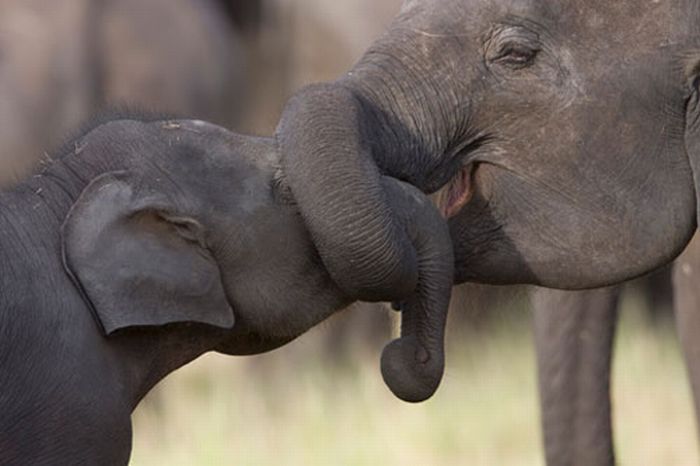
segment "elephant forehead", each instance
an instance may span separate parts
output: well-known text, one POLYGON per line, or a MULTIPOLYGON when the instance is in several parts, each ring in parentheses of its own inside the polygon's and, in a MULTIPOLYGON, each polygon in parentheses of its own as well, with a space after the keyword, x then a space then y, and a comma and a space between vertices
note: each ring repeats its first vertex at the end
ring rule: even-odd
MULTIPOLYGON (((152 162, 175 162, 181 165, 171 167, 195 171, 190 174, 195 177, 199 171, 228 167, 234 162, 242 161, 241 157, 232 157, 235 148, 241 145, 240 137, 216 125, 200 120, 165 119, 146 122, 126 119, 108 122, 97 128, 87 135, 83 142, 86 147, 93 146, 117 156, 122 154, 140 163, 145 160, 152 162)), ((246 164, 238 163, 240 169, 244 170, 246 164)))
POLYGON ((489 23, 520 18, 531 21, 538 27, 548 30, 560 30, 583 41, 594 39, 610 42, 627 41, 631 36, 635 37, 636 47, 648 40, 649 45, 662 45, 683 40, 689 35, 690 30, 700 17, 698 2, 691 0, 620 0, 616 1, 600 0, 441 0, 407 0, 402 9, 402 18, 410 20, 413 26, 431 34, 452 34, 469 33, 476 27, 486 27, 489 23))
POLYGON ((688 36, 690 23, 689 17, 697 17, 697 5, 693 6, 684 0, 630 0, 613 2, 597 0, 578 2, 571 0, 569 7, 562 15, 569 18, 568 22, 576 32, 585 31, 586 36, 600 44, 623 45, 626 50, 630 52, 644 48, 665 46, 685 41, 688 36))
POLYGON ((187 147, 189 151, 187 155, 205 157, 212 162, 235 163, 243 169, 259 165, 266 168, 276 163, 278 159, 278 154, 267 145, 263 141, 237 134, 215 124, 201 120, 166 120, 152 123, 164 138, 169 141, 169 146, 183 145, 187 147))
POLYGON ((271 166, 261 167, 262 162, 256 164, 254 160, 255 151, 250 148, 254 143, 248 138, 234 134, 216 125, 196 120, 159 120, 146 122, 126 119, 110 121, 98 126, 76 142, 72 156, 83 159, 108 160, 108 165, 123 170, 135 170, 156 178, 165 177, 207 193, 209 197, 230 197, 223 195, 235 193, 267 195, 271 166))

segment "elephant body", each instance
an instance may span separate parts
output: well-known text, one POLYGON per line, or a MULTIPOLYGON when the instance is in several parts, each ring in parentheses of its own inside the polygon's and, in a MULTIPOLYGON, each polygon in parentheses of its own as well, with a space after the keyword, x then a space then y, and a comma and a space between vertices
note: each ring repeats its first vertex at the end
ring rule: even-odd
MULTIPOLYGON (((147 116, 109 116, 97 118, 53 156, 41 171, 10 190, 0 193, 0 348, 0 464, 127 464, 131 442, 130 413, 150 388, 169 373, 206 352, 214 350, 229 354, 255 354, 273 349, 287 343, 353 300, 332 281, 322 264, 278 170, 279 155, 273 140, 240 136, 199 120, 176 120, 147 116)), ((447 225, 429 200, 414 188, 387 178, 381 182, 417 250, 416 288, 402 302, 405 324, 403 336, 387 346, 382 357, 383 374, 391 389, 407 399, 435 390, 442 374, 442 339, 430 342, 425 334, 443 333, 452 280, 452 254, 447 225), (405 349, 429 350, 429 358, 416 361, 405 349)))

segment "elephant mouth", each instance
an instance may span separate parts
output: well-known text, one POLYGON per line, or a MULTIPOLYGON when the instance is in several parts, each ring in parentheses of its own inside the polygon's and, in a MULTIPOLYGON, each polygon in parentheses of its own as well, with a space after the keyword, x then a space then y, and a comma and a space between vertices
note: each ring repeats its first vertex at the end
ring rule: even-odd
POLYGON ((440 211, 444 218, 449 219, 457 215, 465 205, 467 205, 474 195, 474 177, 476 170, 476 164, 470 163, 462 167, 458 172, 447 184, 447 185, 438 192, 436 203, 440 211))

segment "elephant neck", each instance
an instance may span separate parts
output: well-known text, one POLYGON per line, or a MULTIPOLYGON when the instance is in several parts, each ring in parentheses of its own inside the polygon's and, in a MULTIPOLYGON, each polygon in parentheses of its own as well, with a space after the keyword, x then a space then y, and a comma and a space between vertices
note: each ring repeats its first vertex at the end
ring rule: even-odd
POLYGON ((45 173, 28 178, 10 190, 0 193, 0 279, 3 291, 12 286, 15 278, 23 273, 36 273, 38 278, 52 269, 47 264, 60 264, 61 253, 60 232, 62 223, 82 189, 79 183, 59 175, 63 170, 57 165, 63 165, 56 162, 57 167, 52 167, 45 173))
POLYGON ((0 284, 13 269, 31 267, 37 268, 39 273, 46 269, 42 264, 61 263, 61 228, 71 208, 90 181, 101 174, 116 168, 115 164, 100 163, 94 156, 80 159, 74 154, 68 154, 47 163, 36 173, 28 177, 12 188, 0 193, 0 257, 2 261, 0 268, 3 272, 0 278, 0 284))
POLYGON ((227 336, 226 331, 204 326, 193 326, 185 324, 167 328, 152 328, 134 329, 109 337, 110 348, 118 358, 118 362, 120 382, 124 388, 124 397, 132 412, 139 403, 153 387, 171 373, 196 359, 206 353, 212 351, 216 344, 225 340, 227 336))

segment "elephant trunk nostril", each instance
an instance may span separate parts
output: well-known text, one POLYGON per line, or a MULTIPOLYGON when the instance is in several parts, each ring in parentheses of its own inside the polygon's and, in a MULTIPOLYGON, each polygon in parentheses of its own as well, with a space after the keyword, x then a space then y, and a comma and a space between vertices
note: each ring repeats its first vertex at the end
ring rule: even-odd
POLYGON ((381 361, 381 371, 385 382, 394 395, 407 402, 415 403, 424 401, 431 397, 440 385, 444 369, 444 359, 441 352, 432 357, 427 349, 423 348, 414 336, 410 336, 391 341, 383 351, 381 361))
POLYGON ((430 358, 429 354, 426 349, 421 346, 419 346, 416 351, 416 357, 415 355, 416 361, 420 364, 426 364, 429 360, 430 358))
POLYGON ((388 387, 400 399, 411 402, 420 402, 432 396, 439 386, 444 370, 444 333, 452 283, 454 262, 450 235, 446 223, 436 208, 425 196, 413 186, 390 179, 384 179, 384 187, 391 202, 416 251, 418 270, 418 284, 411 295, 393 304, 401 313, 401 336, 387 345, 382 353, 381 362, 381 373, 388 387))

